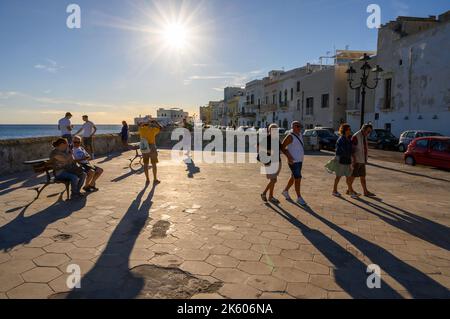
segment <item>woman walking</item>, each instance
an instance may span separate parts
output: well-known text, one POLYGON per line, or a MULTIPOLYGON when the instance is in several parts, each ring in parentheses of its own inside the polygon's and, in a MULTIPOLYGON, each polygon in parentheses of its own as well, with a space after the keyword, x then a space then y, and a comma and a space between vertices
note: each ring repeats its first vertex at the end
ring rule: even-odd
POLYGON ((335 171, 336 177, 334 182, 334 186, 332 194, 333 196, 340 197, 341 195, 338 191, 338 185, 342 177, 346 177, 346 181, 348 188, 347 193, 355 198, 356 194, 352 187, 350 178, 352 173, 352 155, 351 128, 349 124, 342 124, 339 129, 339 134, 340 136, 336 143, 336 164, 335 171))
MULTIPOLYGON (((278 175, 279 175, 281 168, 281 158, 280 154, 281 146, 278 139, 278 145, 279 143, 277 154, 272 153, 276 151, 272 147, 272 135, 279 127, 275 124, 271 124, 268 129, 267 141, 262 143, 262 145, 267 145, 267 149, 262 149, 270 158, 274 159, 279 162, 277 163, 270 162, 264 163, 267 174, 265 175, 269 181, 264 191, 261 195, 261 199, 265 202, 271 201, 271 203, 278 204, 281 202, 273 196, 275 184, 276 184, 278 175), (275 165, 276 172, 267 172, 268 169, 272 171, 275 165), (267 193, 269 193, 269 197, 267 197, 267 193), (278 168, 276 165, 278 164, 278 168)), ((258 149, 258 155, 259 153, 259 147, 258 149)))
POLYGON ((125 150, 129 149, 128 148, 129 130, 129 129, 128 125, 126 121, 122 121, 122 127, 120 135, 121 136, 121 140, 125 150))

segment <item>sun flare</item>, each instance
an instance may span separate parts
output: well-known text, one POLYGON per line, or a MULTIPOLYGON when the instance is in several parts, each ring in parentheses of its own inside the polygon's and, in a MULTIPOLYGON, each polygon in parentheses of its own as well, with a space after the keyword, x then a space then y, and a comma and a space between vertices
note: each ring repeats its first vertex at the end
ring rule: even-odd
POLYGON ((187 43, 188 37, 188 32, 186 27, 180 24, 176 23, 166 25, 164 29, 162 35, 164 41, 167 46, 174 49, 181 50, 185 48, 187 43))

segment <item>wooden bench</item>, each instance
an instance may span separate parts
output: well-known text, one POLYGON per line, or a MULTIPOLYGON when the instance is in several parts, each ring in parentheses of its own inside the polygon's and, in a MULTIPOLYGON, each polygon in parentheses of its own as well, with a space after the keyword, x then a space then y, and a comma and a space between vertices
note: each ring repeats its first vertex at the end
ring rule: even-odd
POLYGON ((135 150, 135 155, 134 157, 129 159, 130 162, 129 167, 131 170, 132 168, 133 162, 138 159, 139 159, 138 163, 142 166, 143 165, 142 160, 142 154, 139 152, 140 148, 140 143, 130 143, 129 146, 130 150, 135 150))
POLYGON ((51 163, 50 163, 48 158, 44 158, 46 159, 41 159, 29 161, 24 162, 23 164, 32 166, 35 173, 39 174, 46 173, 46 181, 40 184, 44 185, 34 188, 30 188, 38 193, 35 199, 36 201, 44 189, 48 186, 52 184, 65 184, 65 191, 60 194, 67 193, 67 199, 70 200, 70 195, 69 191, 70 187, 70 181, 66 180, 60 180, 56 179, 55 169, 51 163))

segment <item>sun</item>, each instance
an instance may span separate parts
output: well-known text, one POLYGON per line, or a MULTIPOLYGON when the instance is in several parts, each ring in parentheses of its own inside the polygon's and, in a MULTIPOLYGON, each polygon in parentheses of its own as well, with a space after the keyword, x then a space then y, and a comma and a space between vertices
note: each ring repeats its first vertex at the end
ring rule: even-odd
POLYGON ((180 50, 186 48, 189 36, 187 27, 181 24, 177 23, 170 23, 165 26, 162 33, 163 40, 165 45, 173 49, 180 50))

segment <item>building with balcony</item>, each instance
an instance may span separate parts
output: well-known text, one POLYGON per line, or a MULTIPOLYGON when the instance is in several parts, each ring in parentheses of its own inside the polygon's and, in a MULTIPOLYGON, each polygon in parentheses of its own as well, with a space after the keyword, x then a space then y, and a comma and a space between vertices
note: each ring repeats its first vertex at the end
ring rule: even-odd
POLYGON ((184 112, 183 109, 179 108, 173 108, 167 109, 163 108, 159 108, 157 111, 157 117, 160 118, 169 119, 174 122, 180 122, 184 120, 182 119, 187 119, 189 115, 188 112, 184 112))
POLYGON ((384 25, 379 29, 377 51, 377 63, 385 70, 381 75, 381 80, 375 92, 374 101, 374 112, 367 114, 368 120, 372 120, 375 127, 388 129, 397 137, 402 131, 414 129, 438 131, 443 134, 450 135, 450 65, 449 57, 450 47, 450 10, 438 17, 432 16, 426 18, 414 17, 400 17, 384 25))

